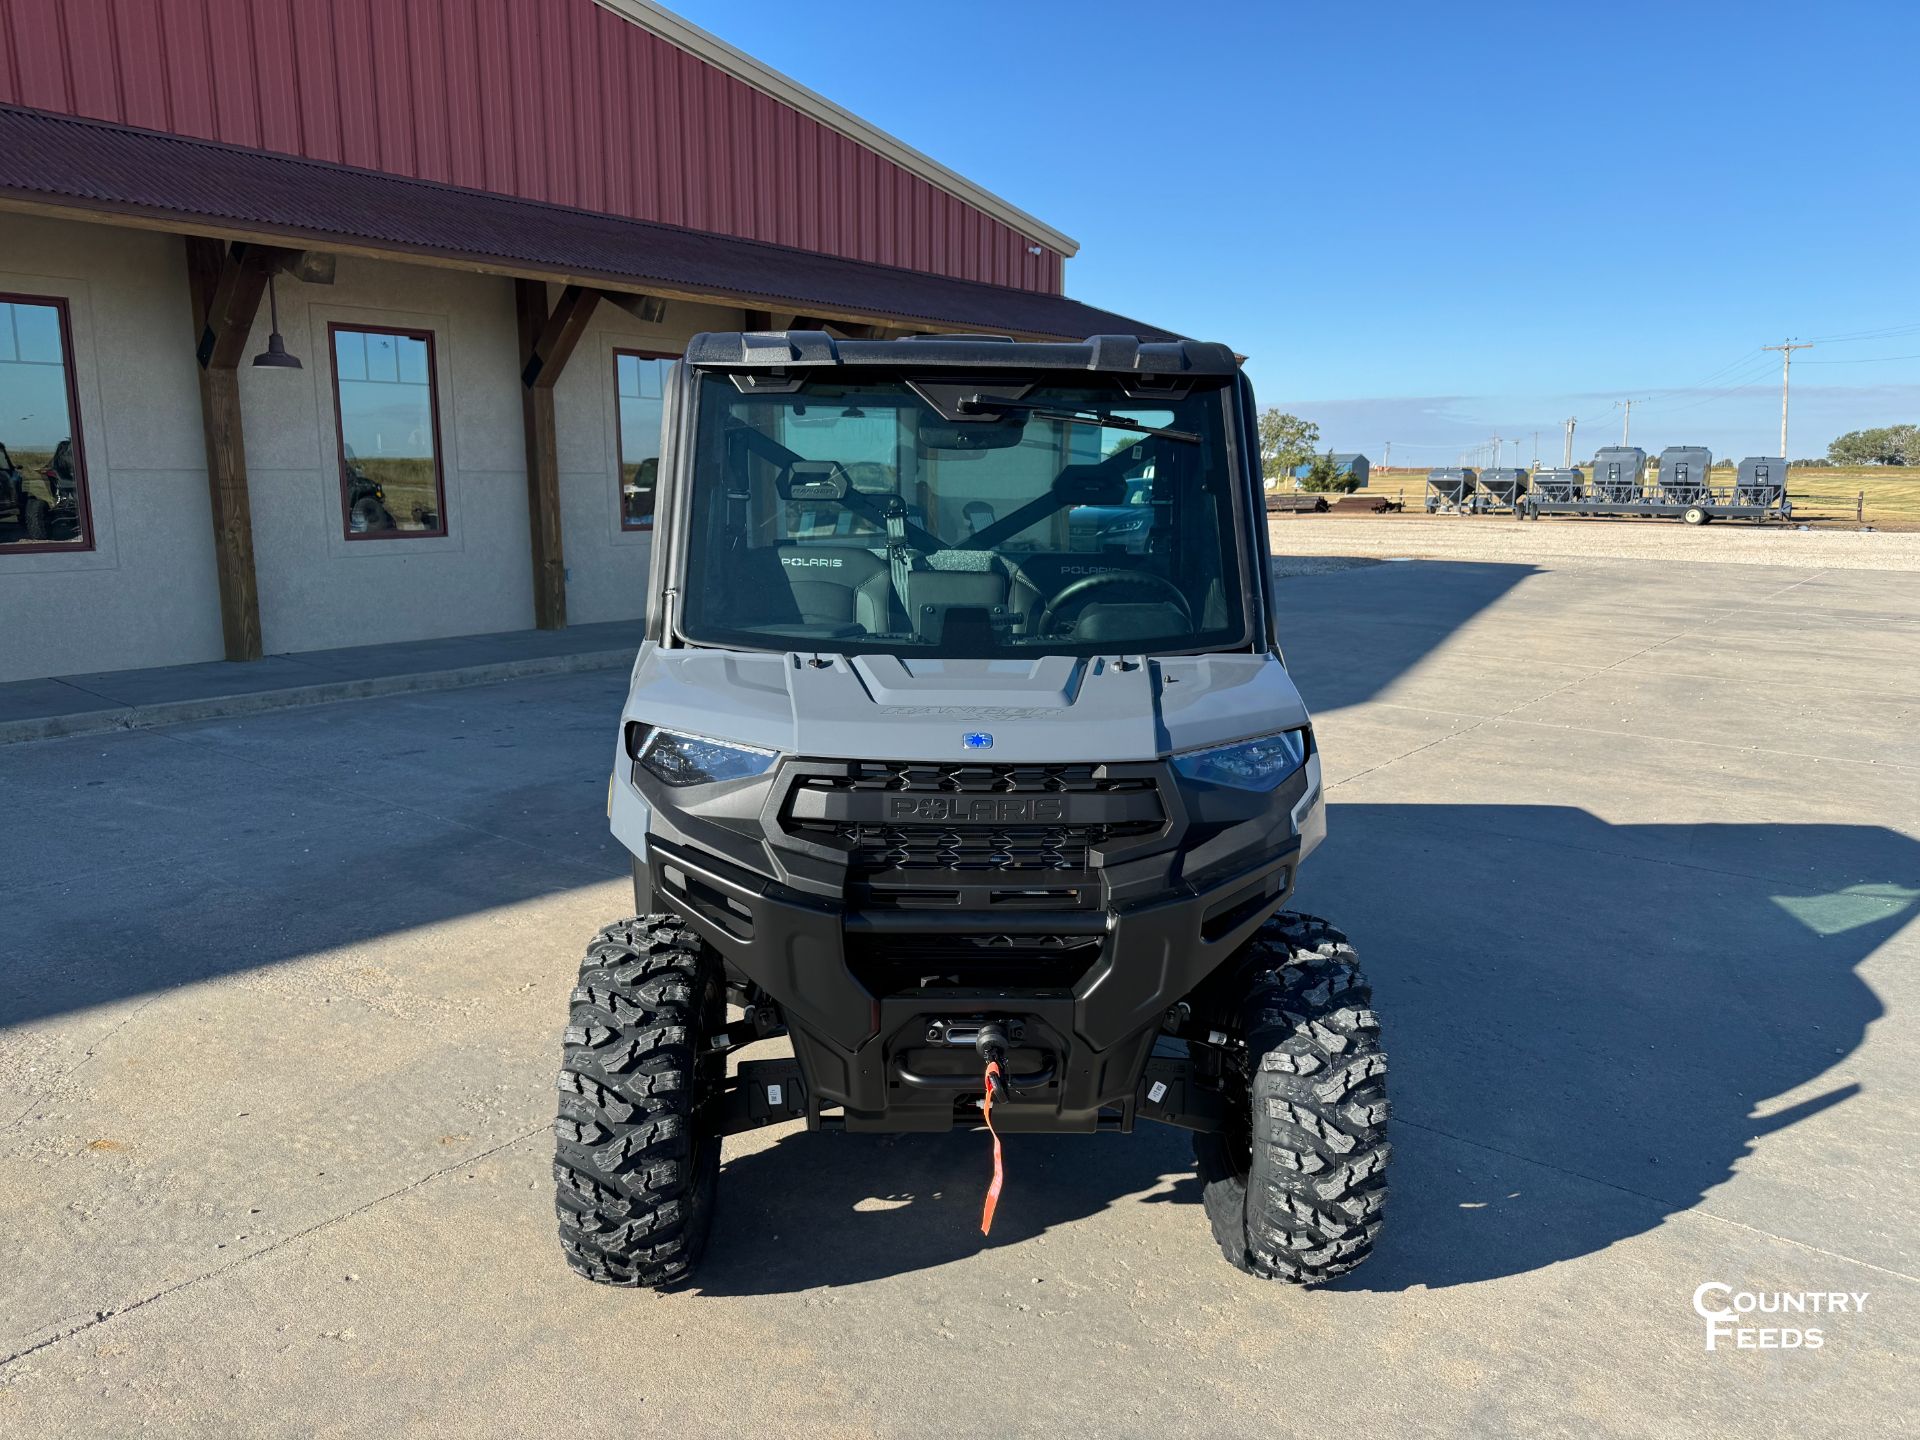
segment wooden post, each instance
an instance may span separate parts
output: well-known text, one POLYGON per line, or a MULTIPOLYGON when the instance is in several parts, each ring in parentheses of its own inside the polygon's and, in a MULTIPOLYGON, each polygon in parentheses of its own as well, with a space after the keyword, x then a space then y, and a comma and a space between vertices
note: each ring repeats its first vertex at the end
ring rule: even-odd
POLYGON ((514 281, 522 368, 522 390, 527 466, 530 534, 535 624, 539 629, 556 630, 566 627, 565 556, 561 524, 554 387, 588 323, 601 295, 597 289, 567 285, 557 305, 549 312, 546 281, 521 278, 514 281))
POLYGON ((286 252, 267 247, 237 245, 231 250, 219 240, 188 235, 185 242, 204 427, 206 456, 225 657, 231 661, 257 660, 263 653, 237 368, 271 269, 286 252))

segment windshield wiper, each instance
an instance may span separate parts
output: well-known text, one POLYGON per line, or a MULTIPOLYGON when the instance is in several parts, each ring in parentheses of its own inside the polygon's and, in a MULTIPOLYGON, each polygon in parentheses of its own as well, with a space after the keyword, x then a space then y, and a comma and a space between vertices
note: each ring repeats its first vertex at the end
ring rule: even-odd
POLYGON ((968 413, 999 413, 1019 411, 1037 418, 1069 423, 1091 424, 1106 428, 1113 428, 1198 445, 1202 438, 1195 432, 1148 425, 1120 417, 1058 410, 1034 403, 976 395, 960 402, 959 409, 968 413))

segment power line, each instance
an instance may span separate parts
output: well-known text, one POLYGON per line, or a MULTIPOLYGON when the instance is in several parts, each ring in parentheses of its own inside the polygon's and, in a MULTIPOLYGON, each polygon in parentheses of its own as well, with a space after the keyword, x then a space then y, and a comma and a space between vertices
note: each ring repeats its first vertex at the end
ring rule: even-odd
POLYGON ((1801 364, 1838 364, 1847 365, 1865 363, 1875 363, 1913 359, 1920 359, 1920 352, 1912 354, 1878 357, 1866 357, 1858 359, 1820 360, 1803 360, 1801 364))
POLYGON ((1894 326, 1839 334, 1828 336, 1818 336, 1806 343, 1815 344, 1857 343, 1861 341, 1920 332, 1920 323, 1903 323, 1894 326))

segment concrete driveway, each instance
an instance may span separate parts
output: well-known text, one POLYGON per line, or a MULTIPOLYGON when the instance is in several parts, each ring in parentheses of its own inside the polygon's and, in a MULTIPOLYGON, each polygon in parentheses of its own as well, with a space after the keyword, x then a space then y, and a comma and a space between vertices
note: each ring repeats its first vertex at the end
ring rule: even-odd
POLYGON ((1332 784, 1331 841, 1308 868, 1298 903, 1347 926, 1372 970, 1392 1061, 1396 1155, 1385 1240, 1372 1263, 1332 1290, 1302 1294, 1238 1276, 1210 1246, 1182 1136, 1016 1138, 992 1242, 975 1230, 989 1156, 983 1135, 886 1139, 771 1131, 729 1144, 713 1250, 694 1288, 669 1297, 597 1289, 568 1275, 554 1243, 547 1159, 559 1030, 579 944, 631 901, 601 810, 621 675, 581 675, 0 749, 0 839, 9 858, 0 944, 0 1433, 242 1435, 1797 1435, 1889 1433, 1911 1423, 1919 1345, 1920 1071, 1920 586, 1909 573, 1627 562, 1486 563, 1368 565, 1287 580, 1291 661, 1317 711, 1332 784), (1819 1349, 1706 1349, 1694 1291, 1717 1280, 1736 1292, 1864 1293, 1863 1310, 1783 1318, 1824 1331, 1819 1349))

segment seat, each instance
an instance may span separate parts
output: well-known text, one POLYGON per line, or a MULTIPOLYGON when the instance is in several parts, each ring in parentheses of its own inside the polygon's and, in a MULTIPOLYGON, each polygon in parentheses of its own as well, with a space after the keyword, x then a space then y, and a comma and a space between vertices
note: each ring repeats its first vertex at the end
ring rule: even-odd
POLYGON ((887 563, 866 549, 850 546, 814 545, 780 545, 746 550, 737 589, 728 605, 735 624, 743 628, 778 629, 826 637, 886 633, 892 626, 891 578, 887 563))

